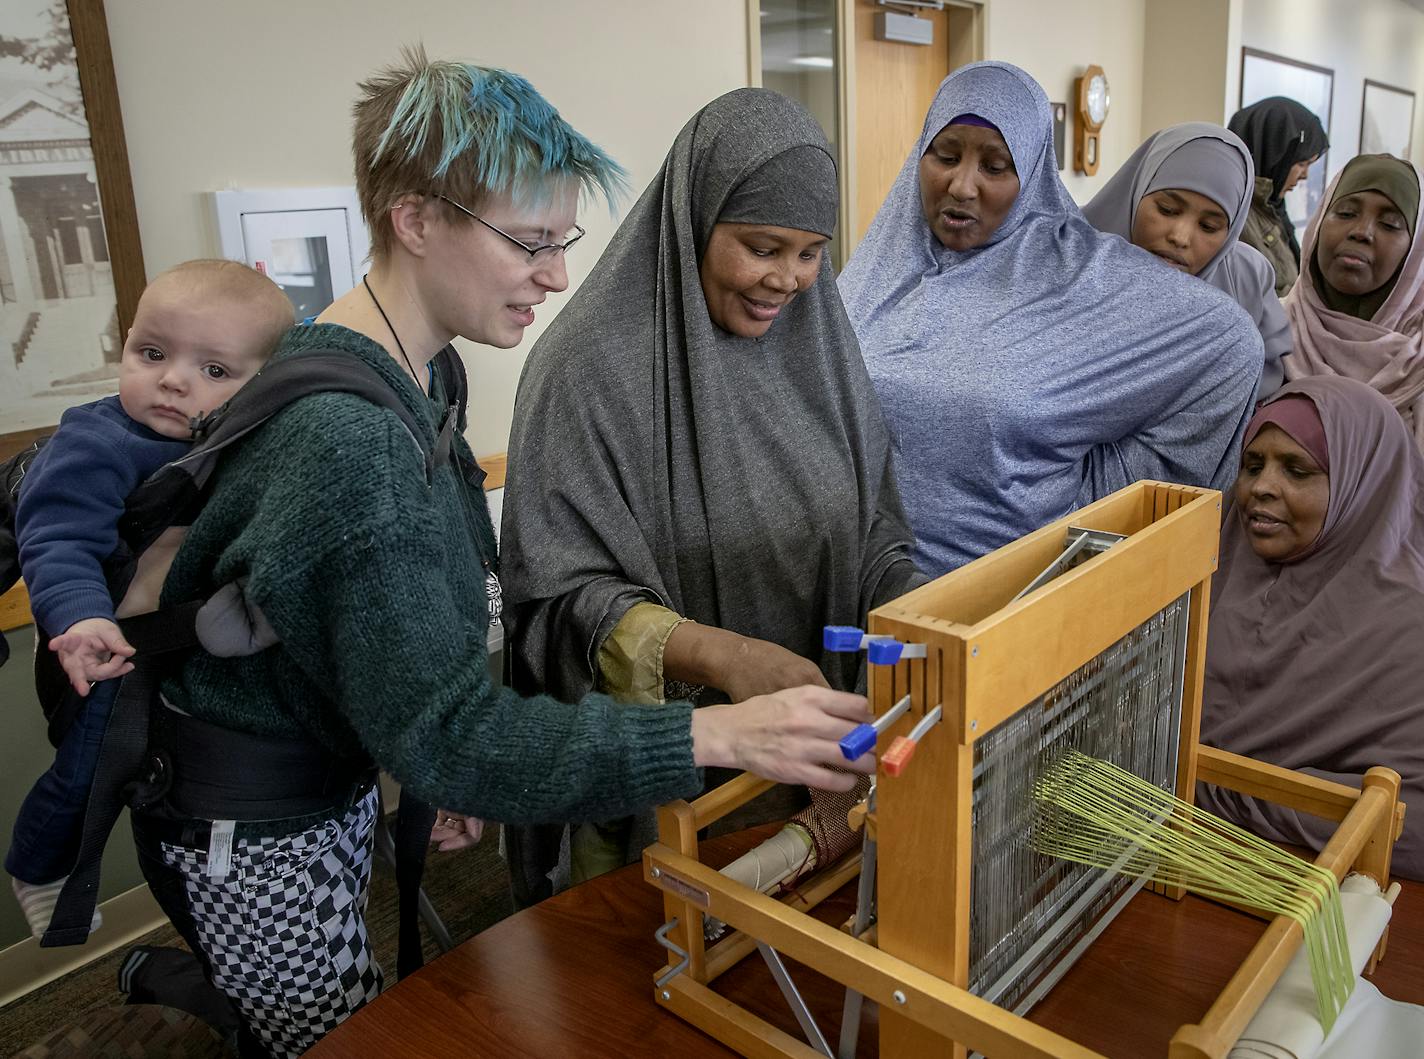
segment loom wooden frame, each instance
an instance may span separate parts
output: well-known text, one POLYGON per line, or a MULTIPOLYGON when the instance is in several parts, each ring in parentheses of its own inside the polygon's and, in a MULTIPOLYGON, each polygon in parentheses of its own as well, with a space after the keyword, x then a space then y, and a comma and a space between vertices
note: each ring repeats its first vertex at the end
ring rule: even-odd
MULTIPOLYGON (((712 982, 761 942, 880 1003, 880 1055, 963 1058, 968 1047, 1004 1059, 1089 1059, 1099 1054, 968 992, 973 743, 1183 593, 1191 592, 1178 769, 1178 794, 1190 800, 1198 779, 1342 822, 1316 861, 1338 876, 1359 869, 1387 886, 1391 851, 1404 819, 1397 773, 1372 768, 1358 790, 1202 746, 1199 741, 1206 619, 1219 538, 1221 496, 1216 491, 1142 481, 873 611, 869 631, 929 645, 927 659, 871 669, 870 697, 877 714, 908 692, 913 705, 885 736, 902 735, 937 702, 945 712, 901 777, 879 776, 876 813, 867 821, 878 839, 879 920, 873 945, 805 914, 859 872, 855 853, 780 901, 734 882, 698 861, 697 832, 771 786, 748 773, 692 802, 678 801, 659 810, 660 840, 644 853, 644 878, 664 892, 665 918, 679 920, 669 937, 690 954, 687 969, 654 991, 654 1001, 746 1056, 806 1059, 818 1055, 809 1046, 713 991, 712 982), (1126 535, 1128 539, 1017 601, 1013 596, 1059 553, 1069 524, 1126 535), (736 930, 709 948, 703 943, 702 916, 715 916, 736 930), (943 901, 923 901, 925 893, 948 895, 943 901)), ((1202 1021, 1180 1028, 1169 1045, 1168 1059, 1223 1059, 1301 944, 1302 930, 1293 920, 1275 918, 1202 1021)))

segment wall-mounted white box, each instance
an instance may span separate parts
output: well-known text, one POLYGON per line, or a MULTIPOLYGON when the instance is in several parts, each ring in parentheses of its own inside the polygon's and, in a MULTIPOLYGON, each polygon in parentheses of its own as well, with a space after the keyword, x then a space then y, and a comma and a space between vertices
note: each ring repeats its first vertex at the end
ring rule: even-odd
POLYGON ((369 237, 353 187, 214 191, 213 203, 222 257, 242 261, 273 278, 292 302, 296 320, 314 317, 358 282, 369 250, 369 237))

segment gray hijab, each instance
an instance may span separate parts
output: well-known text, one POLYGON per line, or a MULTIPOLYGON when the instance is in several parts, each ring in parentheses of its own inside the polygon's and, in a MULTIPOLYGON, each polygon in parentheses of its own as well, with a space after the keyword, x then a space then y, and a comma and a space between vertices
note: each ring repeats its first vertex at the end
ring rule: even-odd
POLYGON ((593 687, 598 648, 628 609, 642 599, 657 602, 702 623, 774 642, 818 662, 832 687, 854 687, 858 663, 854 656, 822 653, 821 626, 860 623, 871 606, 899 592, 912 573, 907 527, 891 473, 886 432, 827 258, 816 281, 792 300, 764 337, 755 340, 724 333, 709 317, 699 278, 700 259, 718 220, 761 223, 831 234, 837 205, 835 168, 820 127, 801 106, 771 91, 742 88, 709 104, 680 132, 662 168, 620 227, 607 251, 529 355, 518 392, 503 517, 502 573, 518 683, 539 685, 571 701, 593 687))
POLYGON ((1292 338, 1285 312, 1274 290, 1274 269, 1259 252, 1239 240, 1250 213, 1255 178, 1250 151, 1235 134, 1220 126, 1201 122, 1190 122, 1169 127, 1148 138, 1083 209, 1084 216, 1101 231, 1118 235, 1130 242, 1138 205, 1147 194, 1166 189, 1183 189, 1205 195, 1220 206, 1231 220, 1226 242, 1196 276, 1232 297, 1254 319, 1264 344, 1264 363, 1258 398, 1272 394, 1285 380, 1281 360, 1292 350, 1292 338))

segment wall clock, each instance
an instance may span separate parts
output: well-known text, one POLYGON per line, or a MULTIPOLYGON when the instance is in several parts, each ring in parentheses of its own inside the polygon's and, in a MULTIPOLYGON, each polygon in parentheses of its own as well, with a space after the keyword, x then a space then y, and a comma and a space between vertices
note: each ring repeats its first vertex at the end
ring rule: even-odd
POLYGON ((1082 76, 1075 82, 1078 114, 1075 130, 1074 168, 1087 175, 1095 175, 1100 161, 1100 133, 1107 116, 1110 105, 1109 86, 1103 69, 1096 65, 1089 65, 1082 76))

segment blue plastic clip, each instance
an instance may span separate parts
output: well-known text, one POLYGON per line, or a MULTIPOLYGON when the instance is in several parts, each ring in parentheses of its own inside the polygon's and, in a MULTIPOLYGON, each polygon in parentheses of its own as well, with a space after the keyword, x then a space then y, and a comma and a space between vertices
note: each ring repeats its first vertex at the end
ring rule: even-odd
POLYGON ((867 646, 867 657, 870 664, 875 665, 893 665, 899 662, 905 645, 898 640, 890 639, 872 639, 867 646))
POLYGON ((879 732, 874 725, 866 723, 858 726, 840 740, 839 745, 844 757, 850 762, 875 749, 879 732))
POLYGON ((907 694, 871 723, 859 725, 839 741, 839 746, 846 759, 852 761, 875 748, 879 736, 902 716, 906 713, 911 703, 911 697, 907 694))
POLYGON ((823 628, 823 645, 826 650, 837 652, 854 652, 860 650, 865 636, 864 631, 857 627, 828 625, 823 628))

